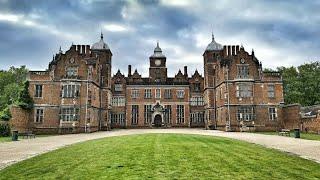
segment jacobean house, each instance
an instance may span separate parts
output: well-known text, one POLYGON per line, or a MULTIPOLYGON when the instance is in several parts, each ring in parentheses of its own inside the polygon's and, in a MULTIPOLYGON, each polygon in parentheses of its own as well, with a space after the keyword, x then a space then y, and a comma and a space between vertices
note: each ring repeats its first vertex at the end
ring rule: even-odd
POLYGON ((132 72, 132 66, 128 65, 128 74, 126 75, 118 71, 115 75, 111 76, 112 62, 112 53, 109 47, 104 41, 102 33, 100 41, 91 45, 73 45, 64 54, 61 50, 52 58, 47 71, 29 71, 29 91, 34 101, 34 107, 32 111, 26 112, 16 107, 12 108, 12 124, 14 128, 23 131, 30 130, 40 133, 62 133, 89 132, 114 128, 147 128, 160 127, 164 128, 183 127, 192 127, 215 128, 225 130, 271 130, 280 127, 281 111, 280 106, 283 102, 282 80, 278 72, 268 73, 263 73, 261 62, 255 57, 254 52, 250 54, 241 46, 223 46, 215 41, 214 37, 203 53, 204 63, 204 77, 197 70, 189 75, 187 66, 183 66, 183 73, 180 69, 173 78, 167 76, 166 57, 157 43, 154 51, 146 62, 149 62, 149 77, 142 77, 136 69, 132 72))

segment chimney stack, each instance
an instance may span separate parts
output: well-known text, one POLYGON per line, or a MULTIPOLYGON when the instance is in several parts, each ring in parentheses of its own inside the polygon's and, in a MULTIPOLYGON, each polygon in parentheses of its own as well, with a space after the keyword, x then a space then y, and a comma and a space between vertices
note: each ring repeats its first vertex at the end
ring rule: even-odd
POLYGON ((128 77, 131 76, 131 65, 128 65, 128 77))
POLYGON ((188 76, 187 70, 187 66, 184 66, 184 75, 187 76, 188 76))
POLYGON ((81 51, 81 45, 77 45, 76 44, 77 48, 76 50, 77 50, 80 55, 81 51))
POLYGON ((90 54, 90 45, 86 45, 86 54, 90 54))
POLYGON ((223 46, 223 55, 224 57, 227 56, 227 47, 225 46, 223 46))
POLYGON ((236 45, 236 54, 240 53, 239 52, 239 45, 236 45))
POLYGON ((232 56, 236 55, 235 54, 235 47, 236 46, 232 45, 232 56))

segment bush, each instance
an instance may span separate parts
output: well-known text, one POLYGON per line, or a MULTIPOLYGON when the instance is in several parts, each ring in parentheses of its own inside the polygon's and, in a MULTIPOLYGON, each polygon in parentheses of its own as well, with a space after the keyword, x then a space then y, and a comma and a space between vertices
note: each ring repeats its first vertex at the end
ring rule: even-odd
POLYGON ((0 138, 2 136, 3 137, 10 136, 10 128, 9 124, 5 122, 3 123, 0 122, 0 138))
POLYGON ((31 110, 33 106, 33 101, 29 94, 28 87, 29 89, 29 83, 27 80, 24 84, 24 87, 20 93, 20 95, 17 103, 16 104, 23 109, 27 110, 31 110))
POLYGON ((0 111, 0 120, 7 121, 9 121, 11 117, 11 113, 10 112, 9 107, 7 107, 2 111, 0 111))

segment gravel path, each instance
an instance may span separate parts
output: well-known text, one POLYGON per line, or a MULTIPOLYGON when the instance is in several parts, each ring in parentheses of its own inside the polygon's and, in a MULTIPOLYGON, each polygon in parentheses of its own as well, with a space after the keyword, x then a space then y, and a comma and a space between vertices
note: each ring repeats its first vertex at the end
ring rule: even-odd
POLYGON ((99 132, 88 134, 77 134, 54 136, 44 137, 32 139, 26 139, 15 142, 10 142, 0 143, 0 169, 12 164, 29 158, 37 155, 63 147, 72 144, 89 140, 107 137, 127 135, 151 133, 170 133, 193 134, 216 136, 237 139, 265 146, 266 147, 277 149, 282 151, 295 154, 303 158, 312 160, 320 163, 320 141, 316 141, 292 138, 288 137, 250 133, 230 132, 226 132, 210 130, 194 129, 127 129, 125 130, 120 130, 99 132))

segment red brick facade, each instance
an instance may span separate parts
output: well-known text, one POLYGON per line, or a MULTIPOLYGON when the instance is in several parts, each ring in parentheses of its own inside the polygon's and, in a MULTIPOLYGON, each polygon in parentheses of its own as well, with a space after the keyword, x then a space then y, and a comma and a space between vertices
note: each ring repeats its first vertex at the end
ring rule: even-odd
POLYGON ((47 71, 30 71, 28 78, 30 82, 29 91, 35 102, 33 110, 29 112, 19 111, 16 107, 12 108, 12 125, 21 131, 30 130, 39 133, 62 133, 89 132, 114 128, 141 128, 164 127, 202 127, 233 131, 270 131, 285 127, 296 128, 299 110, 294 107, 283 107, 283 88, 281 76, 276 72, 266 73, 262 71, 262 65, 253 52, 249 54, 242 46, 223 46, 215 42, 214 37, 204 52, 204 78, 197 71, 189 76, 186 66, 173 77, 167 77, 166 58, 158 44, 149 59, 149 77, 142 77, 136 69, 132 74, 132 66, 128 65, 128 75, 126 76, 119 71, 111 77, 111 64, 112 54, 107 44, 103 42, 103 35, 101 40, 90 47, 89 45, 73 45, 65 53, 61 51, 52 58, 47 71))

